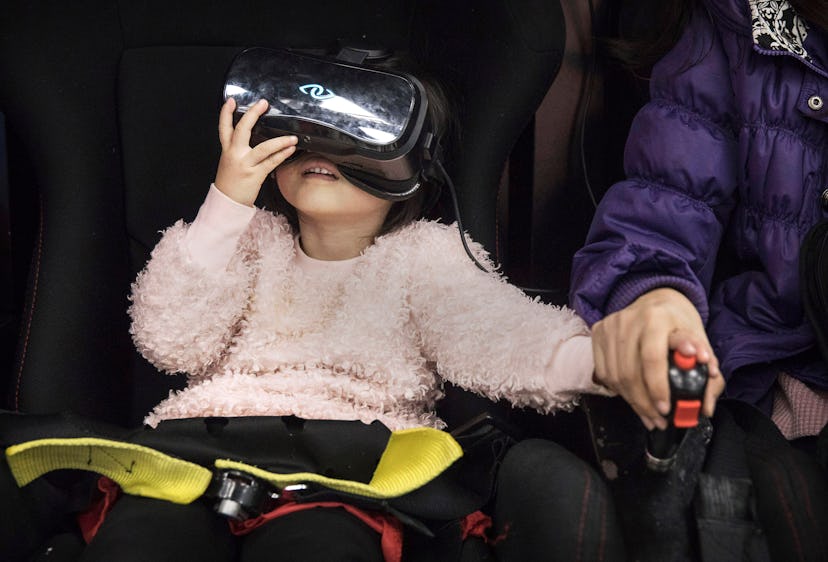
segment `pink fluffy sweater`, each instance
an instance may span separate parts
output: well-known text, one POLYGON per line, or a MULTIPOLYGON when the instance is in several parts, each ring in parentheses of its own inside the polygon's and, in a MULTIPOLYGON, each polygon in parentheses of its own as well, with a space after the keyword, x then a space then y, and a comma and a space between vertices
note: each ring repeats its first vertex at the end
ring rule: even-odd
MULTIPOLYGON (((159 403, 144 421, 152 427, 163 419, 211 416, 291 415, 309 419, 380 421, 393 430, 417 426, 444 427, 434 410, 443 379, 483 395, 546 412, 572 406, 581 392, 607 393, 592 382, 593 361, 587 326, 571 310, 535 302, 495 273, 487 274, 476 268, 463 251, 456 227, 420 220, 378 239, 357 258, 341 261, 319 261, 306 256, 283 216, 234 203, 213 186, 192 225, 180 221, 166 230, 131 290, 131 332, 138 350, 160 370, 188 373, 188 386, 159 403)), ((478 244, 472 245, 478 257, 493 267, 478 244)))

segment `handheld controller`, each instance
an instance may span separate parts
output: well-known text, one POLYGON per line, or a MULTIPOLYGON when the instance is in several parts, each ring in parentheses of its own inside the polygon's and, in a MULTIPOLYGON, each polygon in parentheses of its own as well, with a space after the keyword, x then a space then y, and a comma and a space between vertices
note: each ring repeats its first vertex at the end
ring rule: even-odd
POLYGON ((672 466, 675 455, 688 428, 697 427, 709 373, 707 365, 698 362, 695 356, 687 356, 674 349, 669 356, 668 378, 670 389, 671 408, 668 417, 668 427, 664 430, 653 429, 648 436, 646 456, 647 466, 652 470, 660 472, 666 471, 672 466))

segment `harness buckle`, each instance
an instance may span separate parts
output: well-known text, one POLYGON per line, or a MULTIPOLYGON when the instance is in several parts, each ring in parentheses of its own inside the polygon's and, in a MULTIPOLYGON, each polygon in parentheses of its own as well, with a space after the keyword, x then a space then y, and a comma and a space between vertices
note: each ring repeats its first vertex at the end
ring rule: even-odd
POLYGON ((281 490, 270 484, 264 480, 241 471, 229 469, 223 469, 216 472, 210 485, 204 495, 214 499, 213 509, 218 513, 230 519, 241 521, 256 517, 273 509, 277 501, 283 496, 283 492, 290 492, 296 489, 304 489, 304 485, 290 486, 290 490, 281 490))

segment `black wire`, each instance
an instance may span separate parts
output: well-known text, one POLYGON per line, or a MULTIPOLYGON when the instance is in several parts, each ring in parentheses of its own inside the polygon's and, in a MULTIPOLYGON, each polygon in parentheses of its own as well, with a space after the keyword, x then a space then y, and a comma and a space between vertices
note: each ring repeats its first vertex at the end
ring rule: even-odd
MULTIPOLYGON (((469 257, 480 270, 486 273, 492 273, 478 261, 471 251, 468 245, 463 227, 459 205, 454 185, 450 177, 439 160, 435 160, 434 164, 440 171, 444 179, 451 197, 456 221, 459 233, 463 247, 469 257)), ((545 289, 521 286, 516 286, 523 292, 539 296, 543 295, 557 294, 561 291, 557 289, 545 289)))
MULTIPOLYGON (((587 70, 584 82, 585 99, 581 109, 580 124, 580 159, 586 187, 593 206, 597 208, 597 201, 590 182, 586 159, 585 138, 587 117, 592 95, 592 82, 597 63, 596 48, 593 32, 593 42, 590 57, 590 63, 587 70)), ((464 231, 455 187, 449 175, 439 160, 435 160, 434 163, 441 173, 448 187, 462 244, 464 249, 469 257, 482 272, 490 273, 490 271, 478 261, 469 248, 464 231)), ((522 290, 539 294, 545 294, 557 292, 556 290, 535 288, 521 287, 522 290)), ((595 14, 593 0, 588 0, 588 4, 591 26, 594 30, 594 22, 595 14)))
POLYGON ((461 215, 455 187, 449 175, 439 160, 435 160, 434 163, 441 173, 449 189, 448 190, 451 196, 457 225, 464 250, 477 267, 484 272, 489 273, 491 272, 478 261, 469 248, 462 223, 461 215))
POLYGON ((589 173, 586 160, 585 140, 586 130, 586 122, 592 95, 592 82, 595 71, 597 60, 596 52, 597 48, 595 41, 596 34, 594 32, 595 24, 594 20, 595 16, 593 0, 588 0, 589 15, 592 32, 592 41, 589 66, 587 68, 587 73, 584 81, 585 97, 581 110, 580 129, 579 133, 580 155, 583 176, 587 191, 594 208, 598 206, 594 191, 591 185, 589 177, 589 173))

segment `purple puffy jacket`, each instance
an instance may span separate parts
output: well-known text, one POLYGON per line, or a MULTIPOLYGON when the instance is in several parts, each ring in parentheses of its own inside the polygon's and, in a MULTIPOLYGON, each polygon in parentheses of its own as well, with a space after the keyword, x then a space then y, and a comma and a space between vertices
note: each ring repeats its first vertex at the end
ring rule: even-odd
POLYGON ((599 205, 584 248, 574 256, 572 305, 590 324, 626 306, 648 290, 665 286, 676 288, 693 301, 701 313, 728 382, 726 395, 758 404, 764 402, 780 369, 819 389, 828 389, 828 366, 817 357, 812 332, 804 316, 799 293, 798 256, 801 241, 810 227, 828 215, 828 42, 824 32, 803 22, 784 1, 705 0, 705 9, 698 9, 677 45, 654 67, 650 89, 651 101, 642 108, 632 124, 625 152, 626 180, 612 186, 599 205))

